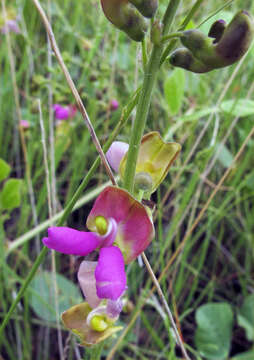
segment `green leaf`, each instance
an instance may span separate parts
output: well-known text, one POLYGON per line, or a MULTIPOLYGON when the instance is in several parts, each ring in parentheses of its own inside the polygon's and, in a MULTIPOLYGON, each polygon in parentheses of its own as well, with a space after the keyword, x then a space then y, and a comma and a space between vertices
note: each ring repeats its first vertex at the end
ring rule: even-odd
POLYGON ((245 99, 239 99, 237 100, 228 100, 221 103, 221 110, 234 116, 242 117, 249 116, 254 114, 254 102, 253 100, 245 99))
MULTIPOLYGON (((54 285, 54 281, 53 274, 49 272, 45 271, 37 274, 32 281, 29 288, 29 291, 31 295, 29 298, 30 304, 36 314, 41 318, 47 321, 56 322, 55 301, 54 285)), ((74 305, 82 302, 82 300, 78 286, 77 286, 67 279, 60 274, 56 274, 56 278, 58 291, 57 296, 58 294, 59 310, 60 314, 74 305)))
POLYGON ((5 183, 2 191, 0 195, 0 203, 2 208, 6 210, 12 210, 20 206, 21 198, 21 188, 23 181, 19 179, 10 179, 5 182, 5 183))
POLYGON ((164 85, 164 90, 165 98, 169 107, 169 108, 171 115, 173 115, 177 114, 181 107, 183 100, 184 96, 185 82, 185 75, 184 70, 177 68, 179 69, 174 69, 174 70, 170 76, 165 80, 164 85))
POLYGON ((238 313, 237 318, 238 324, 245 329, 246 333, 246 335, 249 341, 254 341, 254 294, 251 294, 245 298, 244 302, 238 313))
POLYGON ((217 150, 220 149, 219 155, 220 154, 218 159, 221 164, 226 168, 228 168, 232 163, 234 158, 232 154, 224 144, 218 143, 216 147, 217 150))
POLYGON ((196 313, 196 321, 198 326, 195 335, 195 341, 197 348, 202 356, 210 360, 219 360, 226 359, 229 355, 231 339, 232 335, 233 319, 233 313, 230 305, 226 303, 210 303, 199 307, 196 313))
POLYGON ((254 358, 254 351, 247 351, 249 352, 245 352, 235 356, 232 358, 230 359, 233 360, 253 360, 254 358))
POLYGON ((2 159, 0 157, 0 181, 1 181, 8 177, 9 174, 11 169, 8 163, 7 163, 2 159))

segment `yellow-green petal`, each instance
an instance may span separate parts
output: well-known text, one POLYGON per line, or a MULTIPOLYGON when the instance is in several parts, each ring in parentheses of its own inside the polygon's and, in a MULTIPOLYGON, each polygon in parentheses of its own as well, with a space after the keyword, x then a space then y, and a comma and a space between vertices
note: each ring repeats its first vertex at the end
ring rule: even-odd
MULTIPOLYGON (((146 134, 142 139, 137 162, 136 170, 136 174, 143 173, 148 173, 152 180, 152 187, 149 193, 153 193, 164 179, 171 165, 176 158, 179 153, 181 149, 181 144, 172 142, 167 143, 163 141, 163 140, 158 132, 151 132, 146 134)), ((127 158, 127 152, 121 161, 119 170, 121 178, 123 179, 127 158)))
POLYGON ((99 343, 118 331, 122 330, 122 326, 115 326, 111 325, 106 328, 105 331, 96 331, 92 329, 87 323, 87 318, 89 314, 92 309, 86 301, 82 303, 74 306, 69 309, 63 313, 61 317, 65 327, 79 337, 81 342, 80 345, 85 346, 91 346, 99 343))

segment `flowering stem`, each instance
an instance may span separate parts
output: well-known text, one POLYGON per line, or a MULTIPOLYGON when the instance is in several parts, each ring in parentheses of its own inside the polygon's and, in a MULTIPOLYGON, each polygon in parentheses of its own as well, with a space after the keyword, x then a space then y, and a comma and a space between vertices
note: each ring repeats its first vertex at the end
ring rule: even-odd
MULTIPOLYGON (((151 55, 145 70, 143 84, 137 108, 137 111, 131 134, 129 151, 128 152, 126 167, 124 178, 123 187, 131 193, 133 193, 134 185, 134 179, 139 148, 141 140, 144 130, 147 119, 149 109, 151 100, 151 96, 152 92, 156 79, 157 73, 159 69, 160 64, 160 60, 163 49, 163 44, 158 45, 154 45, 151 55)), ((163 21, 163 36, 166 36, 174 19, 177 9, 180 4, 181 0, 171 0, 165 13, 163 21)))
MULTIPOLYGON (((19 291, 16 298, 12 304, 1 325, 0 330, 0 337, 1 339, 2 333, 9 321, 16 307, 23 296, 27 288, 35 275, 37 270, 44 259, 48 251, 48 247, 43 247, 40 253, 36 259, 31 269, 19 291)), ((70 201, 65 208, 62 216, 56 226, 62 226, 71 212, 75 204, 82 193, 88 184, 95 172, 100 163, 100 157, 98 156, 90 169, 70 201)), ((139 95, 139 89, 135 94, 132 100, 123 110, 121 119, 117 126, 106 143, 103 149, 106 152, 114 140, 120 131, 122 127, 128 119, 134 107, 136 106, 139 95)))
POLYGON ((174 32, 176 33, 172 33, 163 37, 161 40, 163 42, 165 42, 172 39, 177 38, 181 38, 182 34, 182 32, 174 32))
MULTIPOLYGON (((201 5, 203 1, 204 0, 197 0, 195 4, 192 7, 178 30, 179 31, 183 31, 186 27, 198 9, 201 5)), ((174 47, 177 41, 177 39, 175 39, 169 43, 167 47, 163 53, 161 58, 160 65, 162 65, 165 60, 174 47)))

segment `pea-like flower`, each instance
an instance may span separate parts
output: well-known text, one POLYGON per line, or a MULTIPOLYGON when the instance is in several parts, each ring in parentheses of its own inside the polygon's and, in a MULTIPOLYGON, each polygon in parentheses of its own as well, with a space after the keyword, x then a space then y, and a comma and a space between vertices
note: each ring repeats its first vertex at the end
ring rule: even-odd
POLYGON ((121 297, 126 289, 126 277, 124 264, 133 261, 150 243, 154 234, 153 224, 144 206, 135 199, 126 191, 116 187, 110 186, 105 188, 96 200, 87 220, 87 226, 90 232, 80 231, 66 227, 49 227, 48 232, 48 237, 43 239, 44 245, 57 251, 68 254, 85 256, 95 250, 99 250, 98 262, 83 261, 80 266, 78 274, 78 279, 82 290, 87 302, 73 307, 62 314, 62 319, 66 327, 72 331, 80 337, 83 345, 94 344, 104 339, 122 328, 113 326, 122 308, 121 297))
MULTIPOLYGON (((153 193, 164 179, 167 174, 170 167, 178 155, 181 149, 181 145, 173 142, 165 143, 158 132, 150 132, 143 137, 141 143, 137 161, 135 181, 136 188, 143 190, 149 194, 153 193)), ((121 179, 123 179, 126 165, 128 148, 128 144, 117 141, 113 142, 106 154, 106 156, 112 168, 120 174, 121 179)))
POLYGON ((119 248, 114 246, 102 248, 100 251, 98 262, 92 261, 83 261, 79 267, 78 276, 79 283, 86 300, 86 302, 80 304, 72 307, 62 314, 62 320, 66 328, 78 335, 81 341, 81 345, 88 346, 95 344, 103 340, 122 328, 114 325, 118 318, 123 306, 121 298, 123 285, 126 283, 123 258, 119 248))
POLYGON ((75 106, 73 105, 63 106, 59 104, 54 104, 53 107, 55 118, 58 120, 66 120, 70 118, 74 117, 74 114, 75 116, 77 110, 75 106))

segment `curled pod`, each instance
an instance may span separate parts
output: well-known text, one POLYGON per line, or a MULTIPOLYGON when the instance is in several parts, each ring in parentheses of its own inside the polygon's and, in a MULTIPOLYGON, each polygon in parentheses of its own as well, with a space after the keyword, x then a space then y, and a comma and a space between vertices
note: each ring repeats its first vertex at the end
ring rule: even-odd
POLYGON ((129 0, 129 2, 133 4, 139 11, 142 15, 148 18, 152 18, 155 14, 157 10, 158 6, 158 0, 129 0))
POLYGON ((204 73, 208 72, 212 70, 212 68, 198 60, 194 57, 191 51, 186 48, 181 48, 177 49, 172 53, 168 59, 171 65, 182 68, 189 71, 196 73, 204 73))
POLYGON ((104 13, 107 18, 114 26, 123 31, 132 39, 136 41, 142 41, 144 37, 147 27, 146 22, 142 15, 126 0, 101 0, 102 9, 104 13))

